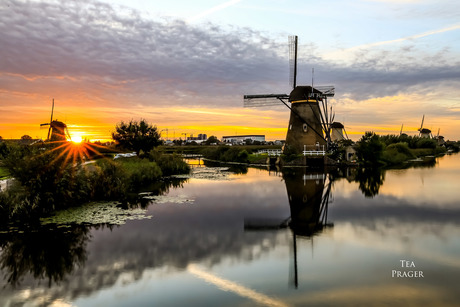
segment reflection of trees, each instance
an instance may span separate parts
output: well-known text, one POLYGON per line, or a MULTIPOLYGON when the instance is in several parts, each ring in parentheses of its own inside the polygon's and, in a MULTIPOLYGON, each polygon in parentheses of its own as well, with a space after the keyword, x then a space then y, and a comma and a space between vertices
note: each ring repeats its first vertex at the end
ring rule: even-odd
POLYGON ((10 233, 0 237, 0 246, 2 250, 0 257, 0 263, 2 270, 4 270, 9 284, 15 286, 19 285, 25 276, 29 274, 38 280, 47 279, 50 287, 53 282, 58 283, 64 279, 68 274, 72 273, 76 266, 82 266, 86 260, 86 245, 89 239, 89 229, 84 226, 72 226, 71 228, 59 229, 40 229, 40 231, 29 231, 22 233, 10 233))
POLYGON ((377 195, 379 191, 380 187, 383 183, 385 178, 385 171, 380 168, 375 168, 369 167, 371 168, 358 168, 356 172, 355 181, 359 183, 359 188, 365 196, 371 198, 377 195))

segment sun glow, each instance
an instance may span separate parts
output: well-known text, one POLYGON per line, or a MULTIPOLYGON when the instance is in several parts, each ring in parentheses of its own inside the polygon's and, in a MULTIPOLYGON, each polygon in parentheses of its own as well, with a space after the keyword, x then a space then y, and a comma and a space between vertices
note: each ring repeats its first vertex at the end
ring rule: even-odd
POLYGON ((72 136, 72 142, 77 143, 81 143, 83 141, 83 137, 78 135, 74 136, 72 136))

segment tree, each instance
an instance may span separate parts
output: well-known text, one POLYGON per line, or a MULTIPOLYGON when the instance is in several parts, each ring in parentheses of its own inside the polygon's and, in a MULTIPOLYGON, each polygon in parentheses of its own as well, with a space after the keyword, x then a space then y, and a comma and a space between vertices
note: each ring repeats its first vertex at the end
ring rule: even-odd
POLYGON ((365 134, 357 143, 356 153, 359 161, 365 164, 372 165, 378 165, 382 155, 384 147, 384 144, 380 140, 379 136, 372 132, 366 132, 365 134))
POLYGON ((27 135, 23 135, 21 138, 21 140, 30 140, 33 138, 31 136, 27 135))
POLYGON ((112 137, 118 146, 126 149, 135 151, 139 155, 140 151, 148 152, 155 147, 161 144, 160 135, 156 126, 149 125, 144 119, 139 122, 131 120, 129 123, 122 122, 116 125, 116 132, 112 133, 112 137))
POLYGON ((219 143, 219 141, 217 137, 215 136, 210 136, 205 142, 206 145, 217 144, 219 143))

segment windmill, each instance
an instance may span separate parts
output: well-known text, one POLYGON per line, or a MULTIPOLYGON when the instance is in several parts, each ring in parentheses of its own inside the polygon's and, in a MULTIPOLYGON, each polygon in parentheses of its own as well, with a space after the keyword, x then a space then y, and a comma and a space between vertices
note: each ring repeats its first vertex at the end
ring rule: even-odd
POLYGON ((330 144, 331 140, 330 129, 330 125, 333 121, 335 116, 332 111, 332 108, 328 109, 327 97, 334 97, 334 86, 319 86, 313 87, 313 77, 312 80, 312 86, 297 86, 297 52, 298 40, 297 36, 289 36, 290 74, 290 83, 293 89, 289 95, 281 94, 244 95, 244 107, 254 107, 283 104, 291 110, 287 133, 285 150, 290 147, 297 152, 301 152, 307 148, 311 149, 330 144))
POLYGON ((276 220, 268 219, 245 219, 244 224, 245 231, 271 231, 290 228, 293 236, 293 249, 292 286, 298 287, 297 237, 310 239, 313 245, 313 238, 327 228, 331 228, 335 225, 328 221, 328 207, 330 202, 332 202, 332 187, 334 178, 330 174, 318 173, 308 173, 299 169, 293 172, 283 173, 282 176, 285 183, 290 209, 290 217, 276 220))
POLYGON ((50 122, 48 123, 44 123, 40 124, 40 127, 49 126, 47 137, 46 141, 55 142, 64 142, 71 138, 67 128, 66 124, 62 122, 57 120, 53 120, 54 106, 54 98, 52 101, 52 108, 50 122))
POLYGON ((431 130, 426 128, 423 128, 424 119, 424 115, 423 115, 420 128, 418 129, 419 133, 419 136, 422 138, 430 138, 432 137, 431 132, 431 130))
POLYGON ((438 128, 437 137, 436 135, 436 140, 438 145, 442 145, 445 144, 445 141, 443 136, 441 135, 440 134, 440 128, 438 128))
POLYGON ((348 137, 345 128, 343 124, 339 122, 333 122, 329 125, 330 131, 330 135, 331 141, 336 142, 344 140, 349 138, 348 137), (345 132, 345 136, 344 134, 345 132))

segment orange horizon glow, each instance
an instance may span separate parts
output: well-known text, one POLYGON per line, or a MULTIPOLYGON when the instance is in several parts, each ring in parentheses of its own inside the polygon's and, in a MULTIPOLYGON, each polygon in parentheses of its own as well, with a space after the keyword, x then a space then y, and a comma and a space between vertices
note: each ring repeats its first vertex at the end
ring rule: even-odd
MULTIPOLYGON (((224 136, 256 134, 266 135, 266 141, 285 140, 289 118, 289 110, 285 107, 270 109, 254 109, 239 107, 189 107, 169 105, 165 102, 156 106, 146 105, 131 106, 127 108, 119 106, 103 106, 104 102, 96 102, 89 99, 69 99, 65 100, 55 99, 54 119, 59 119, 66 123, 72 140, 77 143, 84 140, 105 142, 112 141, 111 135, 115 130, 115 125, 123 121, 146 119, 151 125, 156 125, 163 139, 183 139, 187 136, 202 134, 213 135, 220 139, 224 136)), ((366 131, 372 131, 378 134, 399 134, 402 124, 404 124, 403 132, 409 135, 417 135, 422 114, 403 110, 418 107, 416 102, 411 103, 411 96, 398 96, 374 99, 359 102, 346 100, 339 103, 335 102, 336 121, 344 123, 348 137, 355 141, 359 140, 366 131), (399 116, 385 122, 374 120, 374 116, 390 116, 387 114, 399 116), (403 117, 409 112, 411 117, 403 117)), ((3 118, 0 124, 0 136, 4 139, 18 139, 27 134, 35 139, 46 139, 49 129, 40 129, 40 124, 48 122, 50 114, 50 103, 42 103, 51 100, 45 97, 37 96, 20 96, 24 101, 19 105, 12 104, 0 109, 3 118)), ((453 117, 426 114, 424 125, 436 135, 439 127, 446 140, 460 140, 459 130, 460 121, 453 117)), ((10 96, 4 101, 11 102, 19 98, 10 96)), ((421 99, 418 95, 415 99, 421 99)))

